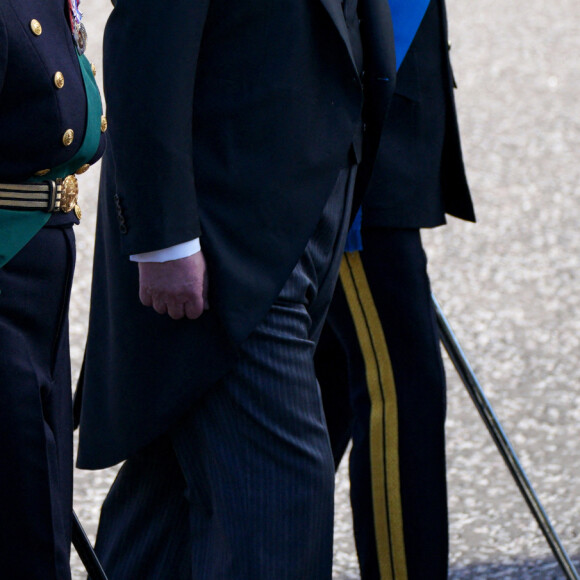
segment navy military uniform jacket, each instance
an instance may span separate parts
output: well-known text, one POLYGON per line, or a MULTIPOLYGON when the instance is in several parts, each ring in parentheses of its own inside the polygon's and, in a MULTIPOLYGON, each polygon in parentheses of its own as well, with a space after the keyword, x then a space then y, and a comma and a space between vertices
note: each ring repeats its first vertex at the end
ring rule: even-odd
POLYGON ((395 67, 389 7, 385 0, 359 0, 359 14, 365 62, 364 80, 357 70, 341 0, 254 0, 247 2, 179 0, 168 6, 156 0, 125 0, 117 4, 107 24, 104 48, 105 83, 111 142, 103 163, 90 324, 83 385, 78 464, 82 467, 99 468, 120 461, 167 430, 207 388, 224 374, 235 357, 235 348, 264 317, 305 248, 340 169, 349 166, 363 151, 363 164, 371 165, 392 91, 395 67), (208 265, 211 308, 197 320, 174 321, 139 304, 137 265, 129 262, 128 255, 167 247, 199 236, 208 265), (362 144, 358 140, 365 82, 365 112, 369 129, 362 144))
MULTIPOLYGON (((63 0, 42 1, 32 0, 3 0, 0 6, 0 183, 21 183, 31 180, 53 179, 73 173, 83 165, 93 163, 102 155, 105 145, 105 136, 100 136, 94 148, 83 159, 77 156, 85 138, 87 123, 87 96, 79 59, 72 40, 68 18, 68 3, 63 0), (77 165, 66 166, 73 159, 77 165)), ((0 266, 16 249, 15 244, 25 244, 48 219, 49 215, 38 211, 29 212, 0 210, 0 266), (14 239, 9 239, 8 230, 16 219, 23 232, 14 239)), ((99 101, 96 113, 99 125, 101 113, 99 101)), ((96 85, 91 77, 92 89, 96 92, 96 85)), ((83 56, 83 66, 90 66, 83 56)))
POLYGON ((476 221, 464 167, 453 92, 454 82, 448 50, 442 51, 440 47, 447 47, 447 20, 444 2, 430 1, 422 23, 398 72, 396 88, 389 112, 387 121, 383 126, 381 142, 374 167, 364 199, 363 227, 420 228, 437 226, 445 223, 445 213, 467 220, 476 221), (441 79, 444 79, 444 91, 441 91, 441 79))

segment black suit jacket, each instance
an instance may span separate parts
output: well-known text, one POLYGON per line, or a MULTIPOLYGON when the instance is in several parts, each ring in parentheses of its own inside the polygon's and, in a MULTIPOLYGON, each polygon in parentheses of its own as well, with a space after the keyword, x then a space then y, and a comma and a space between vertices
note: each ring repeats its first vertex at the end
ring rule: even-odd
POLYGON ((409 50, 398 72, 396 88, 387 119, 382 128, 382 137, 374 168, 364 200, 363 223, 365 227, 419 228, 436 226, 445 223, 445 213, 474 222, 475 218, 463 161, 453 92, 454 82, 449 57, 446 13, 444 0, 432 0, 409 50))
MULTIPOLYGON (((340 0, 255 0, 233 3, 228 0, 176 0, 169 5, 158 0, 119 0, 106 26, 104 50, 105 82, 111 145, 103 163, 89 333, 83 384, 79 458, 80 467, 98 468, 117 463, 168 429, 210 385, 225 373, 235 358, 236 347, 265 315, 297 261, 313 231, 340 169, 351 164, 353 150, 360 155, 358 140, 363 93, 340 0), (195 321, 174 321, 139 304, 137 267, 127 255, 164 248, 200 236, 209 271, 211 309, 195 321)), ((390 14, 385 0, 359 0, 363 39, 366 113, 373 126, 362 146, 365 164, 371 167, 394 82, 394 60, 390 14)))

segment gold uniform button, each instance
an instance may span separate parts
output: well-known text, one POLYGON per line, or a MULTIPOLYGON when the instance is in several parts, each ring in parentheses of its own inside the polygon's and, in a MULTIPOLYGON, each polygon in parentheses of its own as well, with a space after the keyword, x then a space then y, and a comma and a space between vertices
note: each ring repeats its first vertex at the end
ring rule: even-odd
POLYGON ((71 145, 74 139, 74 131, 71 129, 67 129, 69 130, 66 130, 62 138, 62 141, 63 145, 67 147, 71 145))
POLYGON ((101 118, 101 131, 102 133, 106 132, 106 131, 108 127, 108 123, 106 117, 103 115, 101 118))
POLYGON ((54 76, 53 78, 54 84, 55 85, 57 89, 62 89, 64 85, 64 78, 63 74, 59 71, 57 71, 54 76))
POLYGON ((45 175, 49 173, 50 171, 50 169, 43 169, 45 170, 40 170, 34 173, 34 176, 36 176, 40 177, 45 175))
POLYGON ((97 72, 96 66, 92 63, 91 64, 91 68, 93 76, 96 76, 97 72))
POLYGON ((38 20, 34 19, 33 18, 30 22, 30 28, 33 34, 39 37, 42 33, 42 27, 38 20))
POLYGON ((90 168, 90 164, 84 164, 75 171, 75 174, 79 175, 84 173, 90 168))

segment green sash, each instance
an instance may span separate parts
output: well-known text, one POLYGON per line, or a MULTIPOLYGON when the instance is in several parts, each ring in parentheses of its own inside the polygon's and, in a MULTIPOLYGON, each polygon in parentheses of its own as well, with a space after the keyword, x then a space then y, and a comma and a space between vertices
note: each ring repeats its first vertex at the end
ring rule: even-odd
MULTIPOLYGON (((87 102, 87 124, 85 136, 82 144, 76 155, 64 164, 53 169, 47 174, 41 177, 31 177, 26 183, 33 183, 62 178, 73 173, 81 166, 89 162, 94 156, 100 144, 102 106, 99 91, 88 60, 84 55, 78 57, 84 83, 87 102)), ((27 244, 30 239, 46 224, 52 214, 42 211, 28 211, 0 210, 0 269, 27 244)))

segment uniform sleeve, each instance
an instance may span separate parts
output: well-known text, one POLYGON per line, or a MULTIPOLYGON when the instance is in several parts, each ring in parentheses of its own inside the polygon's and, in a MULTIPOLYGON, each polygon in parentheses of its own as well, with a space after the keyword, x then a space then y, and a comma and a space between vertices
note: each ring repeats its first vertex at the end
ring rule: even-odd
POLYGON ((201 236, 193 170, 193 96, 198 56, 209 0, 174 0, 170 4, 156 0, 118 0, 107 25, 104 42, 105 91, 110 142, 115 168, 115 189, 127 218, 126 232, 121 237, 124 254, 136 254, 176 245, 201 236), (188 22, 186 34, 183 28, 183 22, 188 22))

